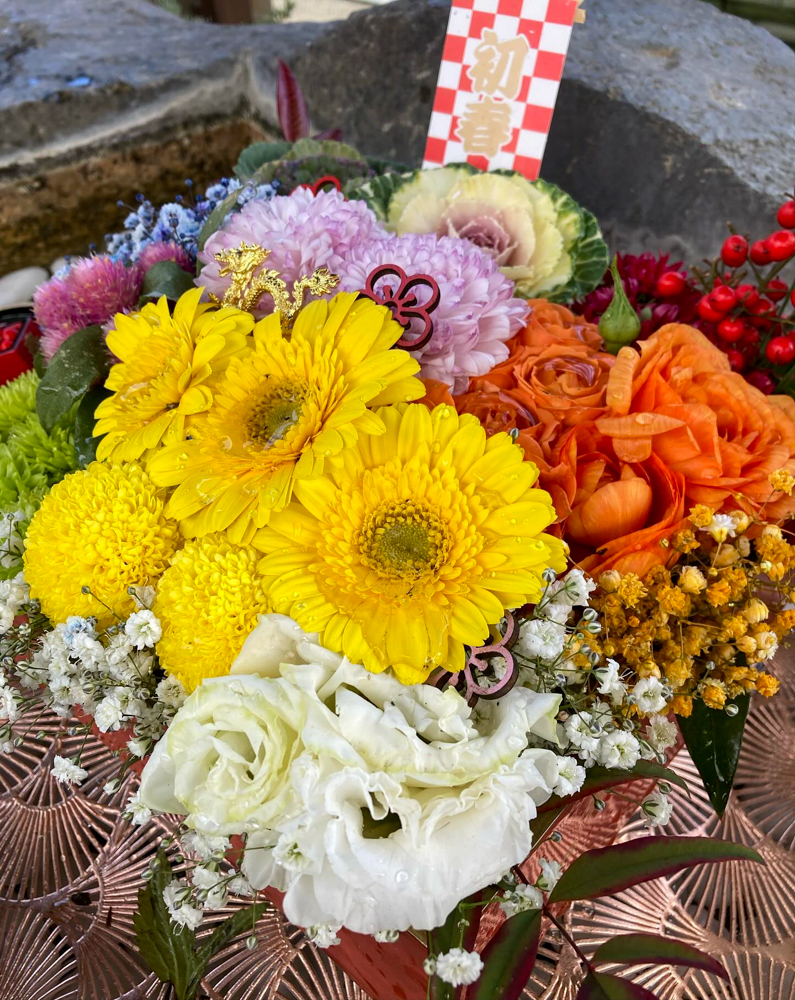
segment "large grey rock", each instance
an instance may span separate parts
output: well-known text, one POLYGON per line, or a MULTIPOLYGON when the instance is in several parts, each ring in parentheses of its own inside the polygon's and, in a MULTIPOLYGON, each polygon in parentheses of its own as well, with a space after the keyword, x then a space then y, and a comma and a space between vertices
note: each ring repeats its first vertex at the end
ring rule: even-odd
MULTIPOLYGON (((227 170, 247 141, 275 134, 275 68, 279 57, 290 63, 304 88, 316 127, 342 127, 346 139, 371 154, 415 164, 421 161, 450 0, 401 0, 355 13, 345 23, 225 26, 178 19, 143 0, 4 0, 0 6, 0 229, 12 236, 0 242, 0 271, 49 260, 61 252, 82 250, 118 222, 115 198, 130 199, 137 189, 166 199, 188 174, 202 182, 227 170)), ((587 0, 588 22, 575 28, 542 173, 595 211, 616 247, 681 249, 691 260, 716 250, 726 218, 761 235, 777 202, 793 181, 795 53, 765 31, 694 0, 587 0)))
MULTIPOLYGON (((670 248, 684 250, 691 258, 714 253, 728 219, 761 235, 780 196, 792 188, 795 139, 795 53, 763 29, 692 0, 588 0, 586 25, 575 27, 542 173, 596 212, 614 243, 624 248, 670 248)), ((311 43, 294 65, 319 126, 341 125, 346 136, 370 153, 417 164, 421 161, 449 7, 447 0, 398 0, 392 4, 358 13, 311 43)))

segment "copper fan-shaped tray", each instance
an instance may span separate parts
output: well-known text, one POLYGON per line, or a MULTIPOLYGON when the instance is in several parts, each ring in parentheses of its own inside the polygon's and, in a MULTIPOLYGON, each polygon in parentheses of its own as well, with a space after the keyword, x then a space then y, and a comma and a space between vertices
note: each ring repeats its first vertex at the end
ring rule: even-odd
MULTIPOLYGON (((167 827, 156 820, 142 827, 132 827, 120 817, 135 776, 111 796, 101 789, 117 771, 117 758, 90 737, 81 758, 91 777, 76 792, 59 786, 49 774, 54 755, 74 756, 85 737, 70 735, 63 721, 50 716, 36 723, 36 733, 11 755, 0 755, 0 1000, 166 1000, 168 992, 148 971, 135 949, 132 921, 141 874, 167 827)), ((634 888, 615 897, 572 908, 567 918, 576 937, 586 950, 614 934, 636 930, 675 935, 722 959, 731 975, 730 985, 698 971, 639 967, 630 976, 666 1000, 795 1000, 795 666, 791 656, 776 663, 783 689, 773 700, 755 699, 746 734, 735 789, 723 821, 716 819, 687 754, 681 752, 673 765, 690 783, 692 798, 675 789, 676 808, 668 833, 723 836, 756 847, 768 865, 734 864, 698 868, 677 877, 634 888)), ((210 1000, 366 1000, 368 996, 276 912, 268 911, 257 924, 258 949, 248 950, 242 936, 214 959, 202 988, 210 1000)), ((544 940, 526 996, 548 1000, 575 1000, 579 978, 578 962, 554 931, 544 940)), ((635 817, 622 829, 622 839, 646 832, 635 817)), ((585 849, 589 837, 586 826, 580 833, 585 849)))

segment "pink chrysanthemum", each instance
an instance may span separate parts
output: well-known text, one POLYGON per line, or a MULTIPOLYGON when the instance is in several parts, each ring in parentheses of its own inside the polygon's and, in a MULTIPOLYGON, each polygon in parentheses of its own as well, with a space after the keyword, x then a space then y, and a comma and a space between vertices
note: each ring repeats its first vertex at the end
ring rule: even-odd
MULTIPOLYGON (((371 272, 381 264, 397 264, 409 277, 421 273, 431 275, 439 285, 441 301, 432 315, 433 335, 427 345, 413 353, 422 365, 421 376, 445 383, 456 393, 466 392, 471 377, 485 374, 509 356, 507 341, 522 328, 527 314, 527 303, 513 295, 515 285, 502 274, 493 258, 465 239, 407 234, 376 239, 353 248, 338 266, 341 290, 351 291, 363 288, 371 272)), ((431 293, 422 285, 414 290, 420 305, 427 301, 431 293)), ((408 335, 421 332, 422 322, 413 321, 408 335)), ((379 281, 379 288, 385 283, 394 288, 396 282, 393 277, 379 281)))
MULTIPOLYGON (((229 278, 219 278, 220 265, 214 258, 214 254, 245 242, 269 249, 271 253, 264 267, 277 270, 290 288, 296 279, 324 265, 333 273, 339 274, 341 263, 354 247, 387 235, 371 210, 360 200, 348 201, 336 190, 314 194, 309 189, 297 188, 290 196, 279 196, 267 201, 252 200, 226 222, 224 226, 209 238, 198 258, 204 266, 196 281, 221 299, 229 284, 229 278)), ((258 318, 273 312, 273 301, 266 294, 253 312, 258 318)))
POLYGON ((149 244, 139 255, 138 262, 142 274, 156 263, 167 261, 172 261, 176 263, 184 270, 193 273, 194 265, 189 254, 178 243, 161 241, 149 244))
POLYGON ((64 341, 75 332, 89 325, 106 323, 114 314, 133 308, 137 303, 141 288, 142 270, 136 265, 129 267, 104 255, 80 259, 71 265, 67 274, 61 277, 53 277, 38 288, 34 297, 34 308, 36 319, 42 331, 40 346, 45 357, 49 360, 64 341))

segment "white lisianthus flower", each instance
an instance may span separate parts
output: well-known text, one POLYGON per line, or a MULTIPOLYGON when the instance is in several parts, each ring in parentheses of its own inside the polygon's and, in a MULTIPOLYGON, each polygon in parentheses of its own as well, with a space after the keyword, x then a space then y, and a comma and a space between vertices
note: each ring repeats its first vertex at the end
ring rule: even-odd
POLYGON ((88 771, 84 769, 71 760, 58 755, 55 755, 51 772, 52 776, 60 783, 79 786, 88 776, 88 771))
POLYGON ((642 810, 644 814, 646 825, 650 827, 665 826, 669 821, 672 815, 673 807, 666 796, 656 789, 644 799, 641 805, 642 810))
POLYGON ((541 889, 547 892, 551 892, 555 887, 561 876, 562 872, 560 862, 539 858, 539 864, 541 868, 541 873, 537 880, 536 885, 541 889))
POLYGON ((406 687, 389 674, 373 674, 318 646, 315 640, 279 616, 263 616, 257 629, 276 638, 285 664, 282 677, 273 677, 273 653, 260 634, 241 655, 247 672, 206 680, 188 699, 156 747, 142 776, 141 797, 152 809, 187 814, 186 824, 207 835, 249 834, 242 870, 256 889, 270 885, 285 891, 284 910, 289 920, 301 926, 337 925, 370 935, 384 930, 430 929, 440 925, 459 900, 498 879, 505 870, 525 859, 533 842, 529 824, 558 781, 557 757, 549 750, 528 749, 528 733, 556 743, 555 717, 561 697, 517 688, 493 703, 479 702, 477 714, 453 688, 441 691, 425 683, 406 687), (254 676, 259 647, 267 677, 254 676))
POLYGON ((630 699, 642 715, 650 715, 661 712, 667 704, 662 683, 657 677, 649 676, 640 679, 634 686, 630 699))
POLYGON ((185 882, 174 880, 163 889, 163 898, 172 921, 178 925, 194 930, 199 926, 203 918, 203 910, 183 900, 183 893, 187 887, 185 882))
POLYGON ((630 769, 636 765, 640 755, 640 745, 637 739, 630 733, 620 730, 615 730, 604 735, 599 741, 598 756, 599 763, 608 768, 630 769))
POLYGON ((138 650, 153 647, 162 635, 161 623, 151 610, 144 609, 130 615, 125 624, 125 632, 133 646, 138 650))
POLYGON ((500 907, 507 918, 518 913, 533 909, 541 909, 543 905, 543 894, 537 887, 519 883, 513 891, 504 895, 500 900, 500 907))
POLYGON ((447 952, 440 954, 436 958, 435 974, 443 981, 454 986, 468 985, 477 981, 481 974, 484 964, 478 952, 468 952, 460 948, 454 948, 447 952))

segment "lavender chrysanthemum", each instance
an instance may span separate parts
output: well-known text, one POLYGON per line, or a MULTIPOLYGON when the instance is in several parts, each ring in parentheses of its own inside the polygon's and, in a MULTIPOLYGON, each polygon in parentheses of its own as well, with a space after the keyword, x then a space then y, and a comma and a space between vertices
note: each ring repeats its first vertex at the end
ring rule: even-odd
MULTIPOLYGON (((343 261, 348 258, 356 247, 386 237, 386 232, 362 200, 347 201, 338 191, 321 192, 315 195, 307 189, 298 188, 290 196, 278 196, 269 201, 254 200, 249 202, 209 238, 198 258, 204 266, 196 281, 221 299, 229 284, 229 279, 219 277, 220 264, 214 259, 214 254, 245 242, 269 249, 271 253, 264 267, 278 271, 290 290, 294 281, 322 266, 327 266, 332 273, 340 274, 343 261)), ((253 313, 259 318, 273 312, 273 301, 264 295, 253 313)))
MULTIPOLYGON (((432 314, 433 334, 429 344, 413 353, 422 365, 421 376, 445 383, 456 393, 466 392, 470 377, 486 373, 510 355, 506 343, 523 325, 527 312, 526 302, 514 296, 514 284, 502 274, 494 260, 467 240, 431 235, 408 234, 371 240, 351 249, 337 266, 341 290, 351 291, 363 288, 370 273, 379 265, 390 263, 400 266, 409 277, 419 273, 429 274, 438 282, 441 302, 432 314)), ((421 305, 427 301, 431 292, 422 286, 414 290, 421 305)), ((378 285, 396 286, 395 278, 385 278, 378 285)), ((418 332, 413 321, 409 333, 418 332)))
POLYGON ((52 278, 37 289, 34 298, 34 309, 37 322, 42 330, 40 345, 44 356, 49 360, 64 341, 72 334, 89 325, 104 323, 117 313, 131 309, 136 305, 140 292, 143 271, 137 266, 129 267, 103 254, 78 260, 70 266, 66 274, 52 278))

